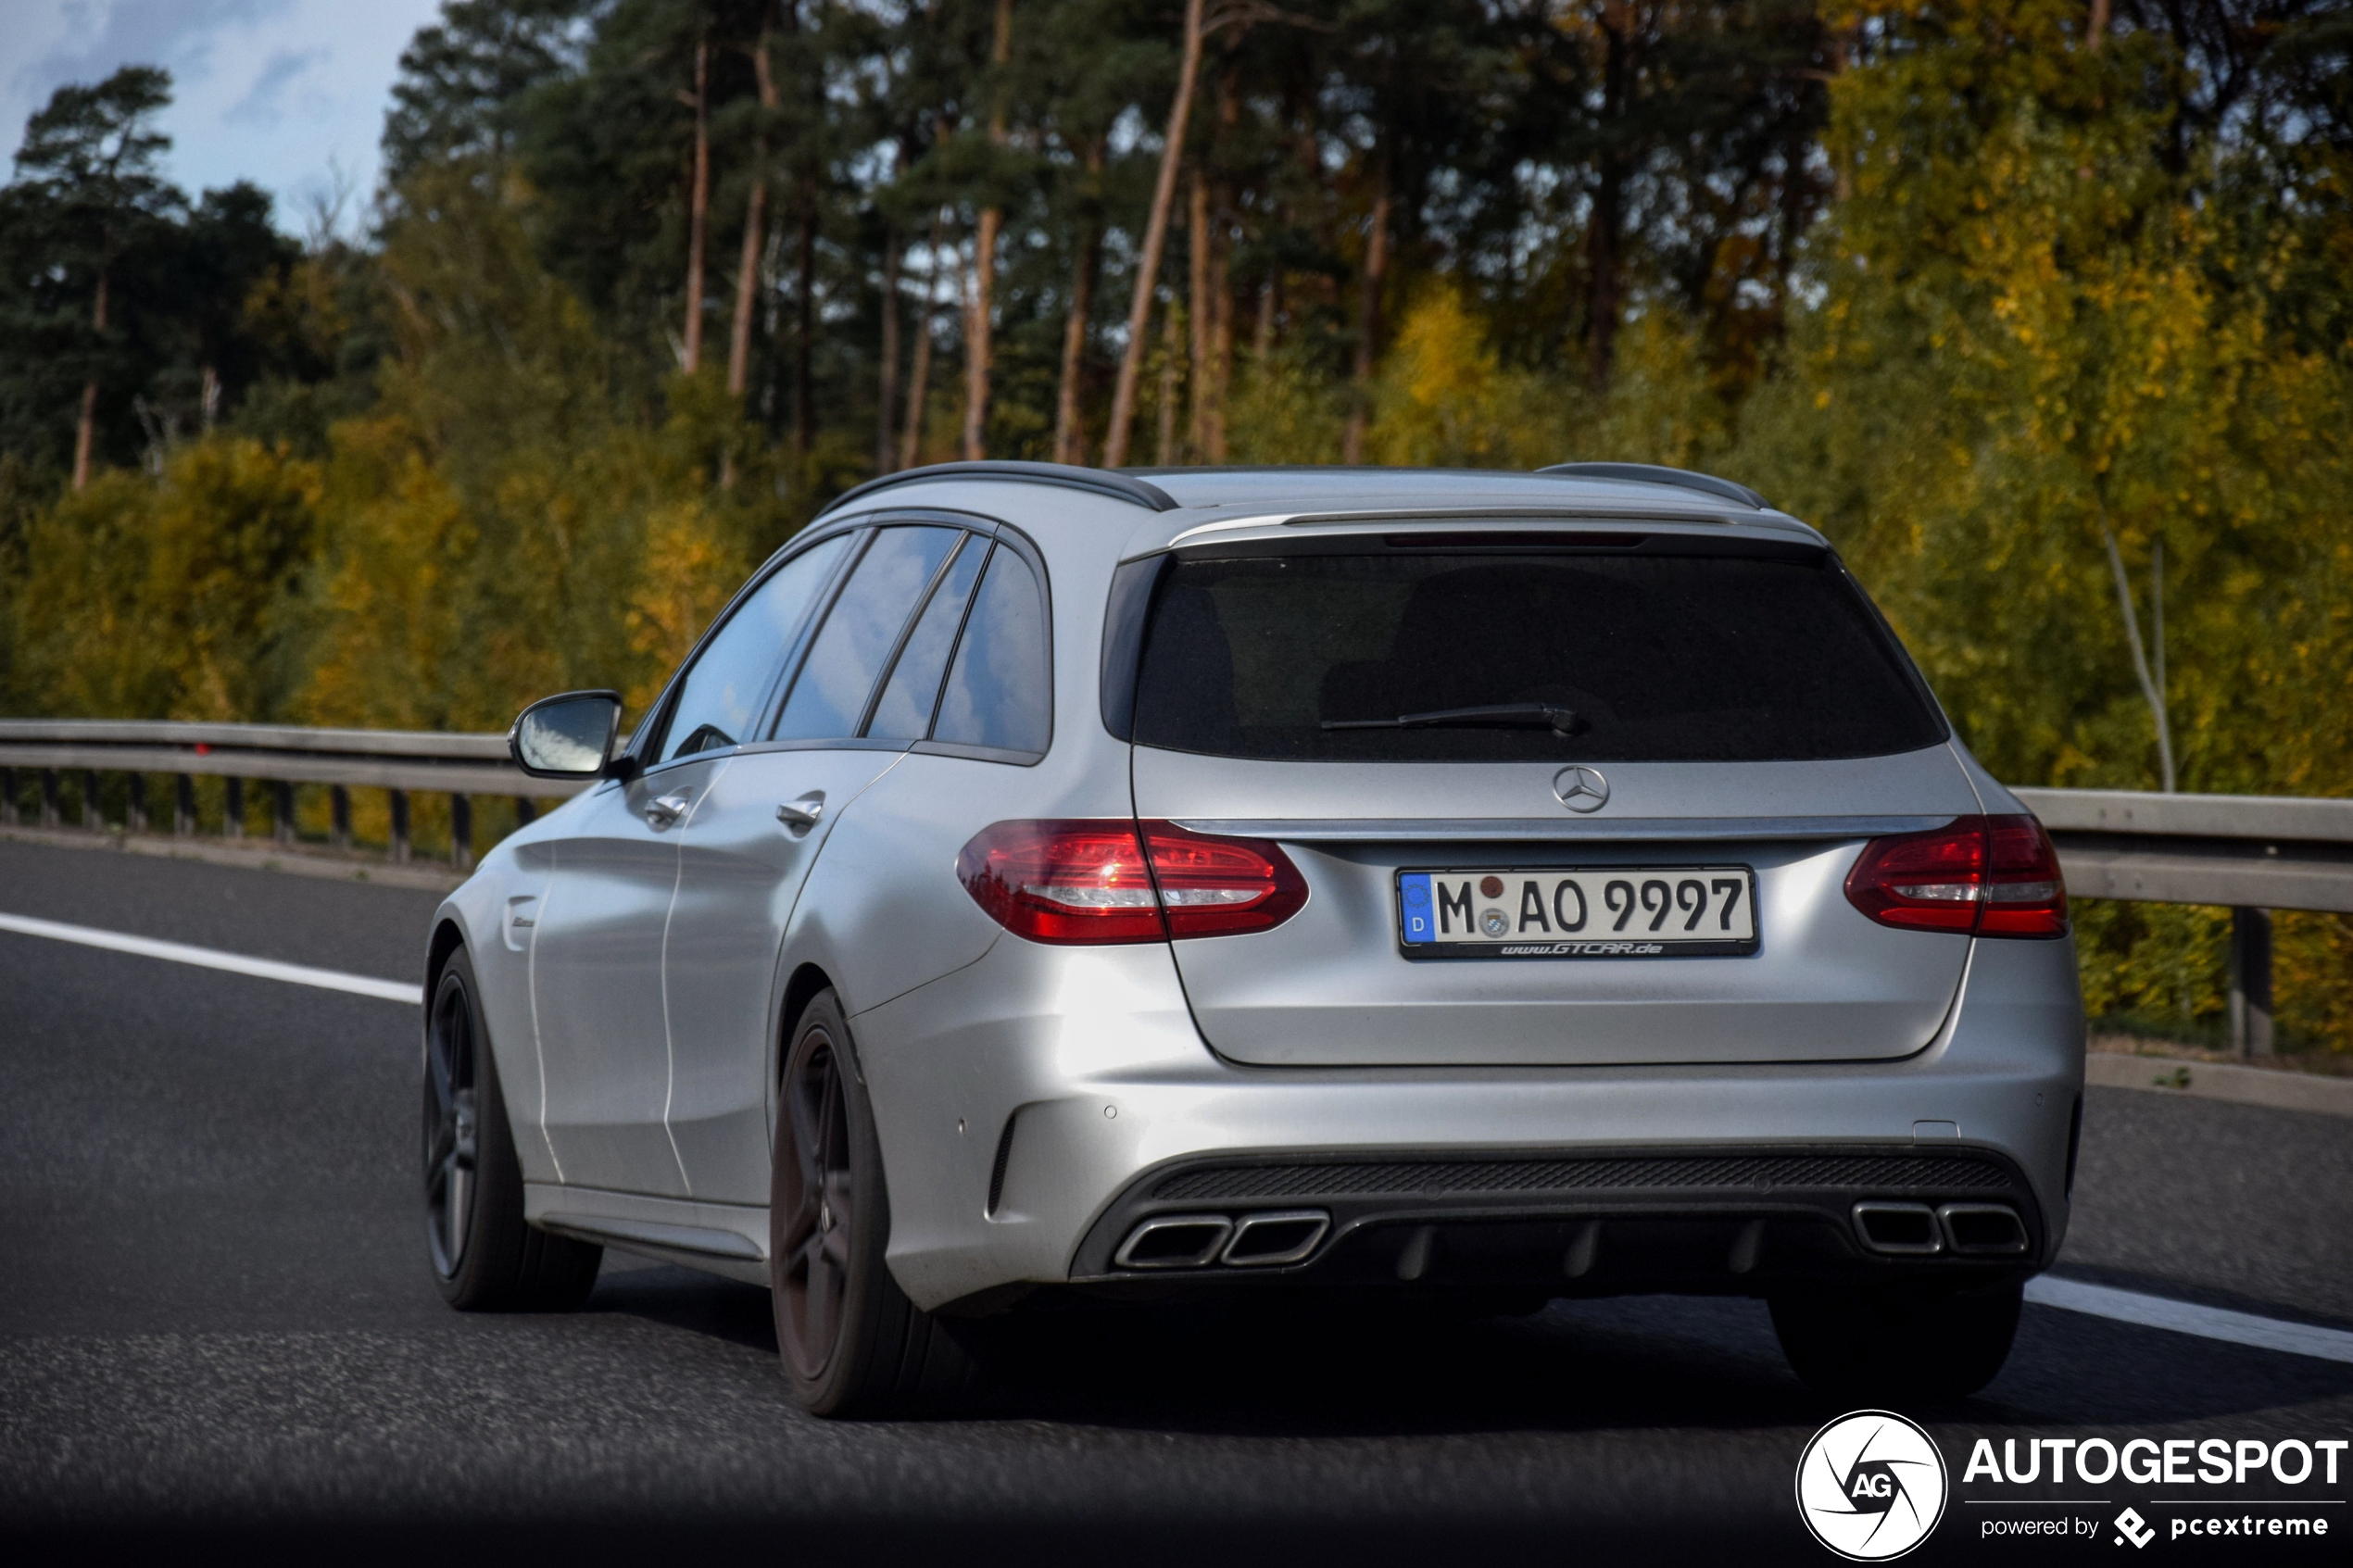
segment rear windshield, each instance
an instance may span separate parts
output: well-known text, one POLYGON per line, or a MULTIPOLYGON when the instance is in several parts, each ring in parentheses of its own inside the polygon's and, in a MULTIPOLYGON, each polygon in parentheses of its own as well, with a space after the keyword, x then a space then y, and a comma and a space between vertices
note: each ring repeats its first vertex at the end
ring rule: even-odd
POLYGON ((1142 745, 1241 759, 1400 761, 1705 761, 1811 760, 1894 754, 1942 742, 1945 733, 1899 649, 1834 561, 1683 556, 1395 552, 1180 559, 1164 570, 1151 607, 1137 684, 1134 738, 1142 745), (1505 712, 1449 716, 1449 709, 1500 708, 1505 712))

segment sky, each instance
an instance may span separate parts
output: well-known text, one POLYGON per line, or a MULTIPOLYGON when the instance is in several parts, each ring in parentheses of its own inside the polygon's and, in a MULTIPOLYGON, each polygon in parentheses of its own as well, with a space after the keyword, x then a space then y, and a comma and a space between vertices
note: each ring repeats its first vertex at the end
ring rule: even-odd
POLYGON ((172 74, 175 100, 158 125, 172 140, 167 171, 191 196, 245 177, 273 194, 279 227, 300 235, 340 182, 348 194, 339 226, 347 233, 357 226, 378 173, 378 138, 399 55, 418 28, 438 16, 439 0, 0 0, 0 144, 12 162, 27 120, 60 84, 96 82, 125 64, 159 64, 172 74))

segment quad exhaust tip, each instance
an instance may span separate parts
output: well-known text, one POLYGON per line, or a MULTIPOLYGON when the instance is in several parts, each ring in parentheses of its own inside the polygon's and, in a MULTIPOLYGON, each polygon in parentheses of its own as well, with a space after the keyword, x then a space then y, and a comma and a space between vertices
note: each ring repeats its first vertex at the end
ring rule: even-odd
POLYGON ((1270 1266, 1298 1262, 1310 1254, 1329 1228, 1328 1215, 1319 1210, 1246 1214, 1237 1222, 1232 1237, 1219 1257, 1228 1266, 1270 1266))
POLYGON ((1300 1262, 1313 1252, 1329 1229, 1329 1215, 1322 1210, 1290 1210, 1251 1213, 1233 1219, 1218 1214, 1182 1214, 1153 1217, 1137 1224, 1113 1257, 1115 1266, 1130 1269, 1200 1269, 1215 1263, 1232 1267, 1267 1267, 1300 1262))
POLYGON ((1918 1202, 1868 1200, 1853 1205, 1853 1222, 1863 1243, 1870 1251, 1897 1256, 1931 1256, 1948 1251, 1958 1256, 2017 1256, 2028 1249, 2027 1231, 2016 1210, 2006 1204, 1954 1202, 1936 1207, 1918 1202))

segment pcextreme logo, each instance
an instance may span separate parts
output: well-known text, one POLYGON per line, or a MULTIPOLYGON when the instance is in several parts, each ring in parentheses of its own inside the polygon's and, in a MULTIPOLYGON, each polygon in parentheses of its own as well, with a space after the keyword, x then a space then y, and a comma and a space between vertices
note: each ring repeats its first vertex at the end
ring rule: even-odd
POLYGON ((1831 1551, 1854 1562, 1881 1562, 1902 1556, 1928 1537, 1944 1514, 1948 1496, 1948 1473, 1936 1445, 1920 1426, 1894 1412, 1872 1410, 1852 1412, 1825 1424, 1808 1442, 1798 1463, 1795 1491, 1800 1516, 1815 1537, 1831 1551))

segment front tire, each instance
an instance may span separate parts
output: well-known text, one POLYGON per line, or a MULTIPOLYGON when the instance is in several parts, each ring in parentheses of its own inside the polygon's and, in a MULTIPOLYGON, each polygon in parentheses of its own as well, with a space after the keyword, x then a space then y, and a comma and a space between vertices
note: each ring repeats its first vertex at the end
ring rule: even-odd
POLYGON ((889 1232, 888 1202, 875 1123, 844 1016, 834 991, 813 997, 798 1023, 783 1073, 772 1160, 770 1273, 780 1359, 797 1401, 814 1414, 849 1416, 926 1402, 962 1390, 972 1380, 973 1363, 935 1318, 912 1305, 884 1264, 889 1232))
POLYGON ((523 1182, 470 959, 461 947, 451 954, 435 980, 427 1010, 423 1096, 423 1173, 428 1253, 441 1294, 452 1307, 468 1311, 557 1311, 576 1309, 594 1288, 602 1248, 536 1230, 525 1223, 523 1182))
POLYGON ((1901 1399, 1957 1399, 1976 1393, 1998 1374, 2012 1347, 2022 1303, 2022 1281, 1971 1290, 1888 1287, 1779 1296, 1770 1300, 1771 1318, 1789 1363, 1807 1387, 1828 1398, 1858 1402, 1901 1399))

